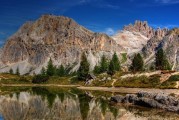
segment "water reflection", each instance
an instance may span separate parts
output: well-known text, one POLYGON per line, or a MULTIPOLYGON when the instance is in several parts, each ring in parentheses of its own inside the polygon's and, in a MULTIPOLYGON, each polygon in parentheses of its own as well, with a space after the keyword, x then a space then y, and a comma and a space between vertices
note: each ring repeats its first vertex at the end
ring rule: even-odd
POLYGON ((110 93, 96 92, 89 92, 81 91, 77 89, 57 88, 46 88, 32 87, 34 88, 20 89, 22 90, 16 89, 6 90, 6 94, 0 95, 0 113, 5 120, 130 120, 161 119, 178 119, 179 115, 178 114, 161 111, 153 109, 149 109, 139 108, 135 106, 123 106, 119 105, 117 106, 113 106, 109 104, 108 100, 110 96, 110 93))

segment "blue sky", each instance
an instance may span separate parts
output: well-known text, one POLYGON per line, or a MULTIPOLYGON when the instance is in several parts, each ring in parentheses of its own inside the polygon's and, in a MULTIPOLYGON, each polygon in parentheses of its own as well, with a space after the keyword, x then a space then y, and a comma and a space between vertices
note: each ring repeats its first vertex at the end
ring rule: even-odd
POLYGON ((135 20, 142 20, 142 21, 146 20, 153 27, 166 27, 170 28, 175 27, 179 27, 179 14, 178 16, 179 8, 179 0, 0 0, 0 46, 2 46, 7 38, 11 35, 16 32, 21 25, 27 21, 33 21, 40 17, 43 14, 50 14, 67 16, 72 18, 80 24, 93 31, 98 32, 104 32, 110 35, 114 34, 124 26, 130 23, 134 23, 135 20))

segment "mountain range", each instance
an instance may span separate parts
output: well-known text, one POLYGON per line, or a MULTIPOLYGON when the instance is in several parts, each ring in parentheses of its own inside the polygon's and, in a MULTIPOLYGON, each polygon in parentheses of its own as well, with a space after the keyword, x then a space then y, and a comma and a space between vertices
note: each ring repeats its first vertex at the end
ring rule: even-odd
POLYGON ((8 38, 4 46, 0 50, 0 72, 8 72, 12 68, 14 72, 18 67, 21 74, 34 73, 39 73, 44 65, 44 67, 46 66, 50 58, 53 60, 54 65, 58 66, 62 64, 67 68, 71 68, 71 73, 79 69, 81 55, 84 51, 90 64, 90 70, 94 70, 93 69, 95 65, 99 64, 102 55, 105 55, 109 60, 115 52, 116 52, 122 62, 122 66, 125 67, 130 65, 132 56, 137 53, 141 53, 144 59, 146 70, 153 65, 155 60, 155 53, 159 48, 163 48, 171 65, 173 70, 179 70, 179 29, 177 28, 169 29, 154 29, 148 25, 147 21, 135 21, 134 25, 130 24, 128 26, 124 26, 123 30, 121 30, 113 36, 109 36, 103 33, 96 33, 87 29, 76 22, 72 19, 67 17, 62 16, 46 15, 42 15, 40 18, 33 22, 26 22, 15 34, 8 38), (127 60, 123 59, 127 57, 127 60))

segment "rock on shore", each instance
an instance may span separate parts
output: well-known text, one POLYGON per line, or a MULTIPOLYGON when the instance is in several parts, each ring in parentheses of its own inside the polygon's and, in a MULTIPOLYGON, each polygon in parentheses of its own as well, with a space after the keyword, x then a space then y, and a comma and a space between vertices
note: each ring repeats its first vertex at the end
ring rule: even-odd
POLYGON ((145 92, 141 91, 143 92, 139 92, 136 94, 128 94, 125 96, 119 95, 112 97, 111 98, 110 102, 121 103, 129 103, 135 105, 144 106, 142 107, 158 108, 163 109, 168 111, 179 112, 179 99, 176 97, 174 97, 170 95, 163 93, 153 93, 145 92))

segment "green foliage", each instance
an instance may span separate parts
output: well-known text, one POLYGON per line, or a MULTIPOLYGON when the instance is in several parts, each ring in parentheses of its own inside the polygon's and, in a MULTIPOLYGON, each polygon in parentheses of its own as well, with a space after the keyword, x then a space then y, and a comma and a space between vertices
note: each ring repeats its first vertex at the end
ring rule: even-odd
POLYGON ((171 89, 175 88, 177 80, 178 82, 179 80, 179 75, 171 75, 173 76, 169 76, 171 77, 166 81, 161 84, 160 88, 167 89, 171 89))
POLYGON ((169 81, 179 81, 179 75, 172 75, 171 77, 170 75, 169 81))
POLYGON ((53 63, 51 59, 51 57, 49 61, 50 62, 48 62, 46 74, 49 76, 53 76, 55 73, 55 66, 54 68, 53 63))
POLYGON ((46 82, 50 79, 49 78, 47 75, 35 75, 32 80, 32 83, 38 84, 46 82))
POLYGON ((132 61, 131 70, 134 72, 139 71, 143 71, 144 62, 142 56, 141 57, 140 53, 137 54, 136 53, 132 61))
POLYGON ((109 66, 108 72, 107 73, 112 76, 115 74, 115 65, 113 61, 114 60, 111 60, 109 66))
POLYGON ((41 71, 41 75, 46 75, 46 71, 44 67, 42 67, 41 71))
POLYGON ((121 68, 119 59, 116 53, 116 52, 113 54, 112 61, 114 65, 114 69, 115 71, 119 71, 121 68))
POLYGON ((95 66, 93 71, 95 75, 96 74, 100 74, 101 73, 100 70, 100 66, 95 66))
POLYGON ((86 80, 87 77, 89 73, 89 67, 90 65, 87 60, 85 53, 83 53, 81 59, 81 61, 79 69, 77 75, 79 80, 86 80))
POLYGON ((56 75, 61 77, 65 76, 65 69, 63 65, 60 65, 60 67, 56 69, 56 75))
POLYGON ((155 65, 157 70, 170 70, 171 68, 166 56, 162 48, 158 50, 156 54, 156 60, 155 65))
POLYGON ((9 71, 10 74, 14 74, 12 69, 12 67, 9 71))
POLYGON ((16 72, 15 74, 18 75, 20 75, 19 71, 19 67, 17 67, 16 72))
POLYGON ((121 63, 125 63, 127 60, 127 53, 121 53, 122 57, 121 63))
POLYGON ((108 68, 108 63, 106 58, 104 54, 101 59, 100 68, 100 73, 102 73, 107 72, 108 68))
POLYGON ((157 88, 160 84, 160 76, 156 75, 152 75, 154 76, 146 77, 148 76, 144 76, 136 77, 138 76, 125 78, 117 81, 116 82, 114 86, 117 87, 130 87, 134 88, 132 87, 137 88, 157 88))

